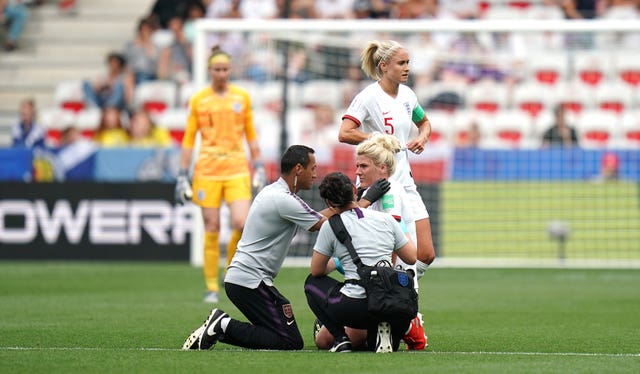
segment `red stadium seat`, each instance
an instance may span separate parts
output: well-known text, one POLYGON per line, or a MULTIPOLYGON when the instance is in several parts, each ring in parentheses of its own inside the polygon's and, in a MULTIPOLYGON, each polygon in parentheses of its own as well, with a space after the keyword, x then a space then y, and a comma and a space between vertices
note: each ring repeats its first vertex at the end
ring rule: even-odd
POLYGON ((149 81, 143 82, 137 85, 134 92, 134 106, 137 108, 146 110, 152 113, 160 113, 169 108, 175 107, 177 96, 177 88, 176 83, 169 81, 158 81, 149 81))
POLYGON ((591 149, 603 149, 610 148, 616 144, 617 140, 617 130, 619 126, 619 117, 613 113, 597 109, 593 109, 582 114, 576 123, 575 127, 578 134, 579 143, 581 147, 591 149))
POLYGON ((498 111, 506 108, 508 99, 508 90, 505 84, 490 81, 483 81, 470 86, 468 96, 468 104, 472 109, 483 112, 493 114, 497 113, 498 111))
POLYGON ((608 54, 600 52, 577 52, 574 56, 574 78, 587 86, 596 87, 606 81, 609 77, 609 70, 612 64, 611 59, 608 54))
POLYGON ((56 84, 54 95, 54 100, 57 106, 65 110, 76 113, 80 111, 85 107, 83 90, 82 85, 82 81, 78 80, 74 80, 70 81, 63 81, 56 84))

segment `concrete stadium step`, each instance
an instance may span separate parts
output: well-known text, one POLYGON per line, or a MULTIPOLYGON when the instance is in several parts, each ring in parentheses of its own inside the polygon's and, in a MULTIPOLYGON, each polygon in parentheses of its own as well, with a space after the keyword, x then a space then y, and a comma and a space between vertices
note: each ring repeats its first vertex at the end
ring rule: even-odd
POLYGON ((102 67, 65 65, 55 66, 42 66, 37 65, 33 66, 26 66, 13 69, 4 69, 0 71, 0 80, 5 86, 18 85, 31 85, 38 84, 55 86, 55 83, 67 80, 92 79, 100 74, 105 70, 102 67))
POLYGON ((30 87, 16 88, 9 90, 4 89, 0 91, 0 113, 4 116, 17 116, 19 108, 19 104, 23 99, 30 98, 34 99, 37 108, 41 108, 50 107, 54 105, 53 95, 51 93, 53 88, 46 86, 40 87, 30 87))
POLYGON ((88 45, 75 43, 65 43, 45 44, 37 43, 39 44, 29 45, 5 56, 0 62, 0 69, 4 66, 17 66, 22 67, 38 65, 58 65, 62 64, 67 65, 71 62, 75 65, 81 65, 94 66, 103 65, 108 52, 115 50, 121 50, 122 46, 116 43, 106 44, 105 43, 88 45))
POLYGON ((125 41, 131 39, 135 36, 136 24, 135 20, 117 18, 112 20, 87 20, 80 18, 56 18, 38 24, 34 24, 25 30, 22 36, 28 40, 47 42, 59 40, 88 41, 95 43, 99 43, 103 40, 118 40, 125 41))

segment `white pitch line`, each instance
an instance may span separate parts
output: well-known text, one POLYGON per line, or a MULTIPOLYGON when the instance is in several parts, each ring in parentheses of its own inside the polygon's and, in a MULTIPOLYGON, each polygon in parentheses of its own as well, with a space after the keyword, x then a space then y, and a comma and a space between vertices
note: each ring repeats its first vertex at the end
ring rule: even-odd
MULTIPOLYGON (((640 353, 612 353, 580 352, 502 352, 480 351, 471 352, 459 351, 426 351, 425 354, 452 355, 501 355, 510 356, 514 355, 533 356, 573 356, 596 357, 636 357, 640 358, 640 353)), ((180 351, 183 349, 177 348, 147 348, 143 347, 139 348, 110 348, 88 347, 0 347, 0 351, 35 351, 40 350, 63 351, 180 351)), ((291 351, 291 353, 300 352, 300 353, 323 352, 319 350, 303 350, 301 351, 291 351)), ((235 351, 239 352, 245 350, 238 348, 234 349, 223 349, 226 351, 235 351)), ((419 354, 420 352, 414 351, 413 354, 419 354)))

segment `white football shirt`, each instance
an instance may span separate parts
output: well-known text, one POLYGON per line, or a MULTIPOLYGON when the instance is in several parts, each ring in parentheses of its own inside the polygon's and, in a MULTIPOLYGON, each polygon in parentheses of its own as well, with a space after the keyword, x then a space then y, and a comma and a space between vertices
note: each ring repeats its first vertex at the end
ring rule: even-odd
MULTIPOLYGON (((400 84, 398 94, 395 98, 384 92, 379 83, 375 82, 366 87, 354 98, 343 117, 353 120, 360 128, 365 133, 379 132, 394 135, 404 148, 410 139, 411 128, 416 126, 412 120, 413 110, 418 104, 418 100, 415 94, 408 86, 400 84)), ((403 187, 415 185, 411 172, 408 157, 408 150, 405 148, 396 155, 396 172, 389 178, 399 182, 403 187)))

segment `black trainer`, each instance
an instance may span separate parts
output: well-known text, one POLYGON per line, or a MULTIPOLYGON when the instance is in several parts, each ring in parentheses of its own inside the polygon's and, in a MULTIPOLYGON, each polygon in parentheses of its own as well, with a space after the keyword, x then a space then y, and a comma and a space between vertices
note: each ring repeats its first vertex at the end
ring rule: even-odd
POLYGON ((214 346, 217 342, 222 334, 222 330, 220 324, 222 319, 229 316, 224 311, 214 308, 205 322, 203 326, 204 328, 199 338, 198 343, 198 348, 201 350, 206 350, 214 346))
POLYGON ((329 352, 347 353, 352 351, 352 345, 350 341, 347 336, 342 336, 344 337, 336 338, 334 341, 333 345, 329 350, 329 352))

